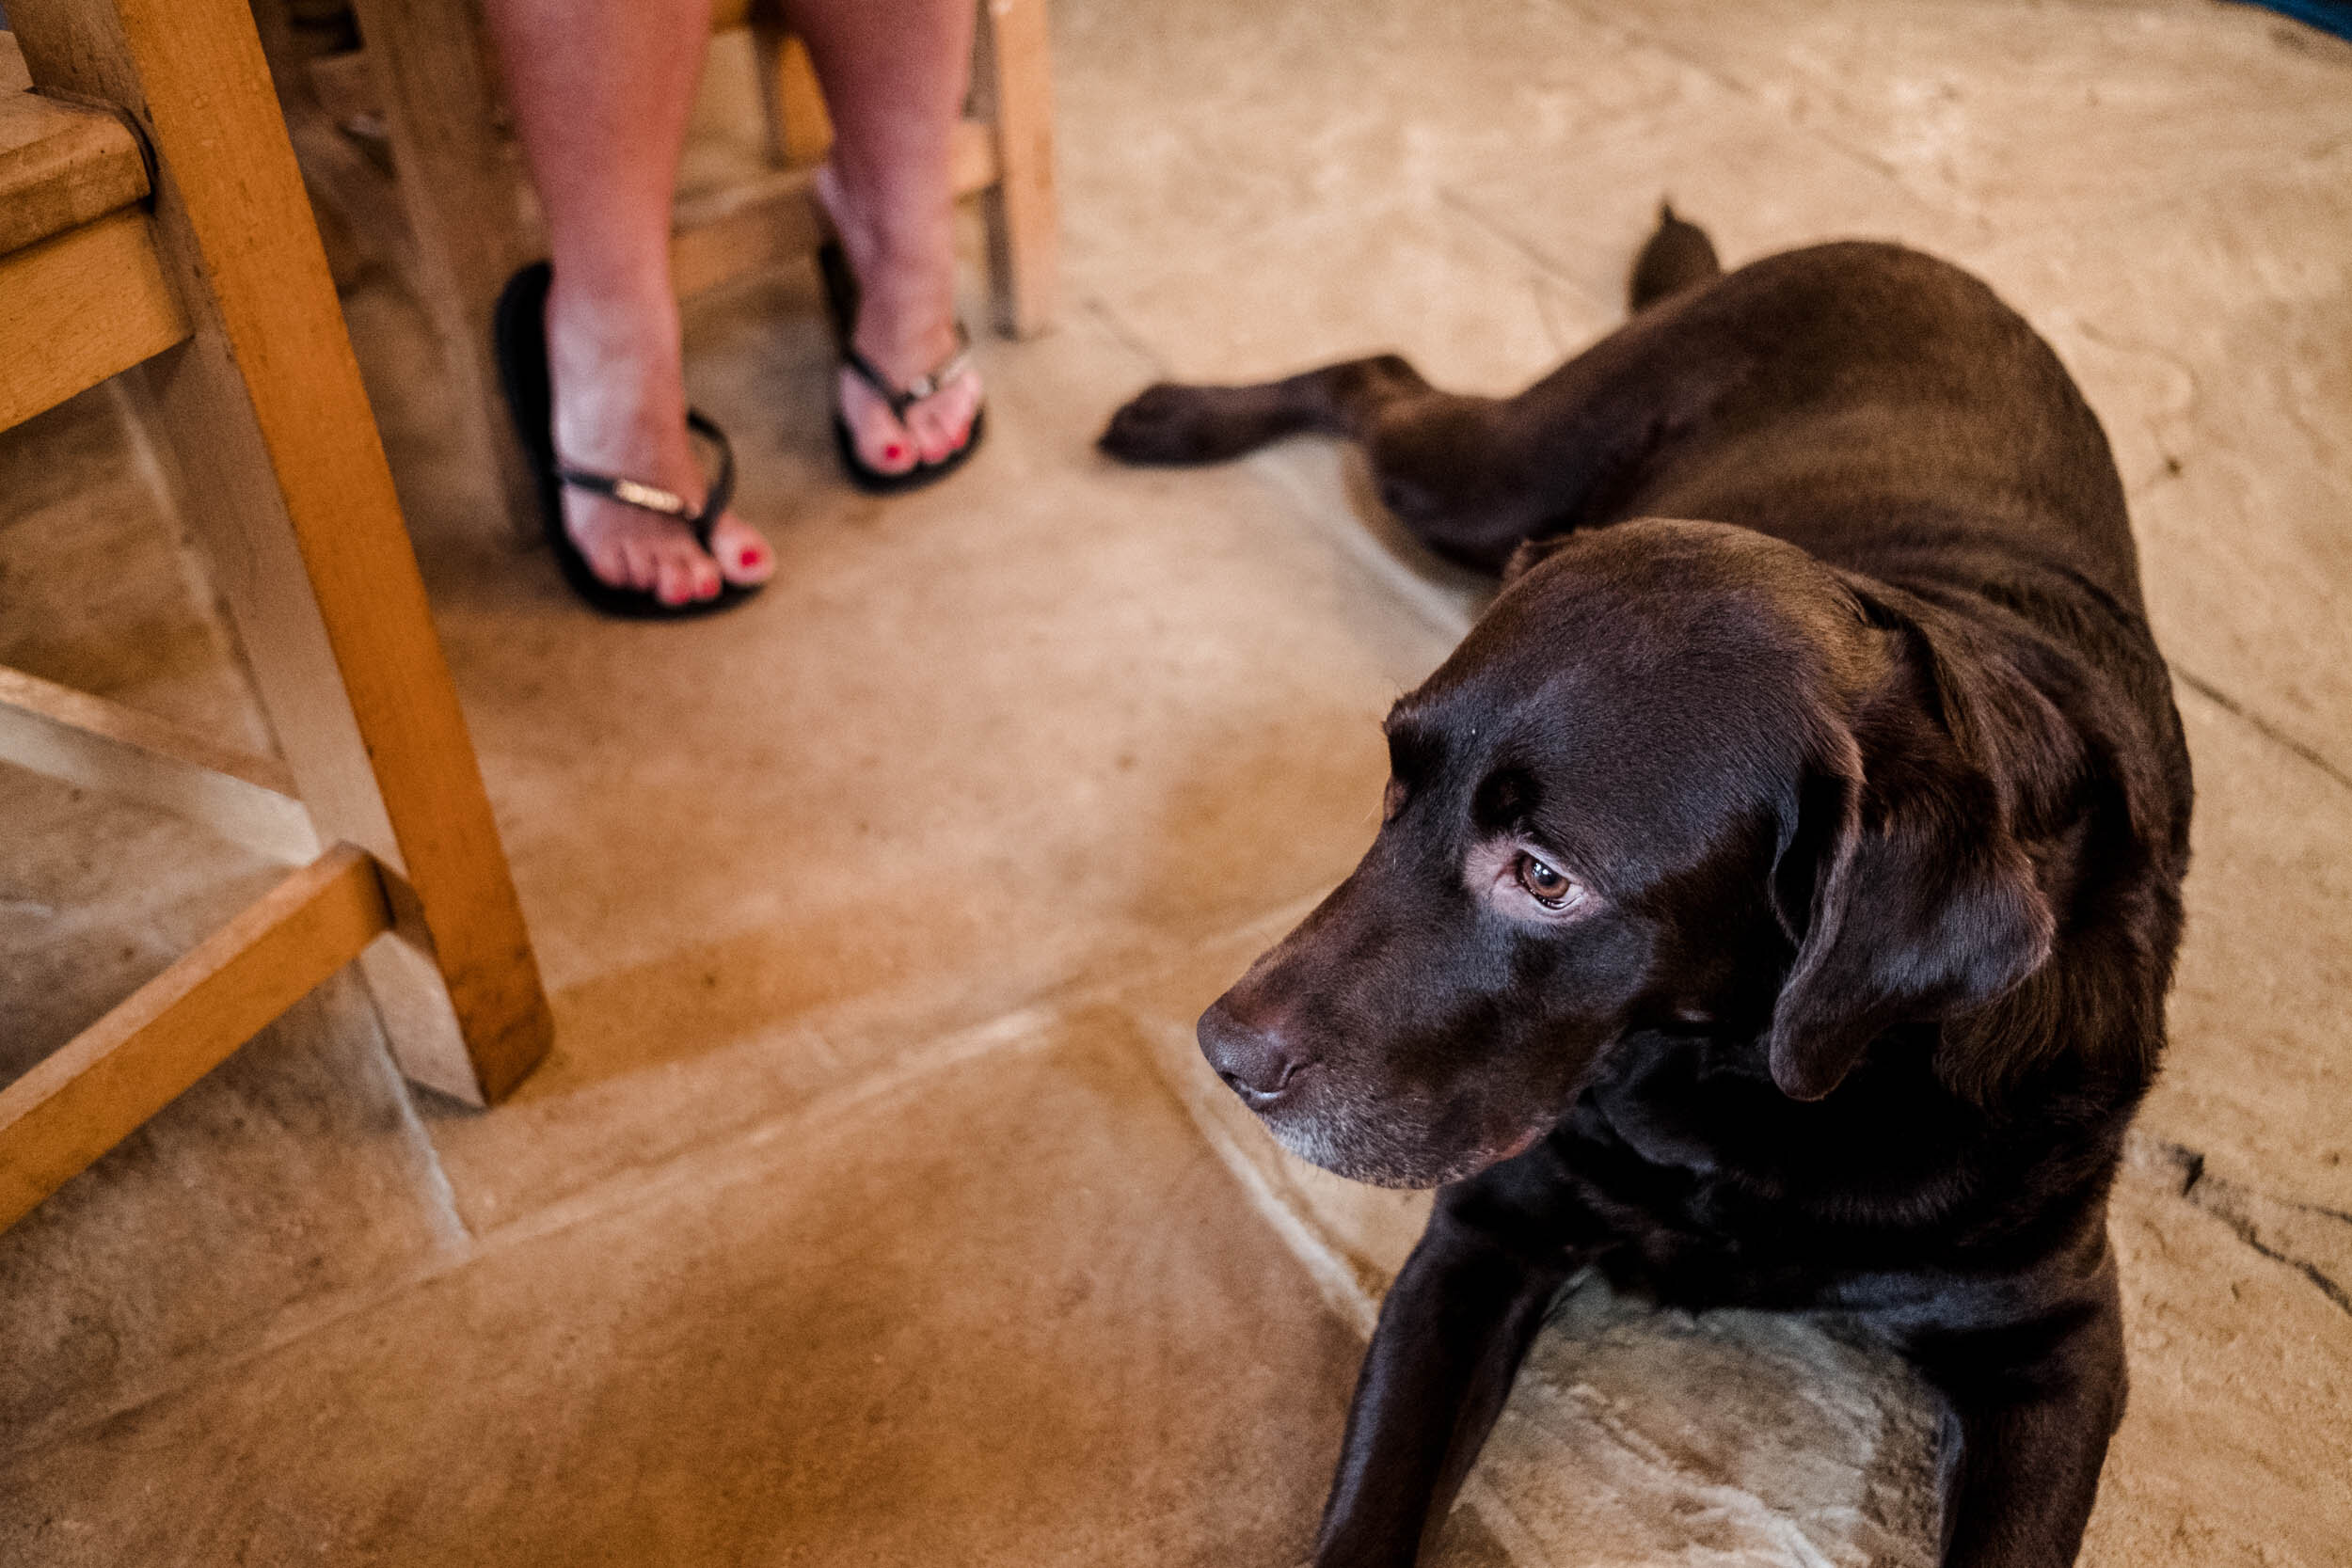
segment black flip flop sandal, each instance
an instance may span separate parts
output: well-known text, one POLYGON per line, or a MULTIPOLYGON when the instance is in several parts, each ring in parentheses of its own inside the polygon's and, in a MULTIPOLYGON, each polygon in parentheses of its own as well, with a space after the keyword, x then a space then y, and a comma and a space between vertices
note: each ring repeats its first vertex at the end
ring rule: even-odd
POLYGON ((543 313, 552 272, 544 261, 521 269, 506 283, 494 312, 494 345, 508 409, 539 483, 543 528, 566 582, 590 607, 606 615, 628 619, 686 619, 734 607, 758 590, 724 581, 713 597, 670 605, 649 591, 612 584, 600 578, 564 526, 562 493, 567 485, 686 523, 706 552, 710 549, 710 532, 731 499, 736 477, 731 446, 720 426, 697 410, 688 409, 688 427, 717 450, 717 469, 699 511, 675 492, 631 479, 577 468, 562 462, 554 448, 551 389, 543 313))
MULTIPOLYGON (((877 393, 903 425, 905 411, 939 391, 970 364, 969 335, 961 322, 957 324, 958 346, 946 361, 904 388, 897 387, 852 346, 851 338, 858 309, 859 287, 838 241, 828 241, 819 250, 818 258, 828 309, 842 363, 877 393)), ((859 454, 849 423, 836 407, 833 420, 837 447, 848 476, 858 488, 874 496, 901 493, 934 483, 961 467, 979 445, 985 430, 985 405, 976 409, 963 444, 937 462, 919 462, 910 469, 892 473, 870 467, 859 454)))

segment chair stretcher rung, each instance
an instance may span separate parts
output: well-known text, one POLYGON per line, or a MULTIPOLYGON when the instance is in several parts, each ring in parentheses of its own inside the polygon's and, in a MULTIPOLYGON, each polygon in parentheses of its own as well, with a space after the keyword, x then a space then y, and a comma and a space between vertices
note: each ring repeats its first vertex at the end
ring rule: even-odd
POLYGON ((80 787, 102 790, 162 808, 209 827, 229 840, 276 859, 298 863, 318 854, 320 846, 286 768, 273 758, 246 754, 218 745, 200 735, 117 703, 0 666, 0 759, 80 787))
POLYGON ((345 844, 295 871, 198 946, 0 1093, 0 1229, 5 1229, 120 1141, 390 927, 391 916, 373 858, 345 844))
POLYGON ((184 311, 162 267, 147 213, 134 206, 0 257, 0 430, 13 426, 179 342, 190 334, 184 311))
MULTIPOLYGON (((809 169, 776 170, 708 196, 680 199, 673 214, 672 267, 675 291, 683 298, 757 268, 798 261, 813 249, 824 231, 809 169)), ((951 186, 959 198, 980 192, 995 182, 999 169, 992 130, 980 122, 966 119, 956 127, 950 150, 951 186)))

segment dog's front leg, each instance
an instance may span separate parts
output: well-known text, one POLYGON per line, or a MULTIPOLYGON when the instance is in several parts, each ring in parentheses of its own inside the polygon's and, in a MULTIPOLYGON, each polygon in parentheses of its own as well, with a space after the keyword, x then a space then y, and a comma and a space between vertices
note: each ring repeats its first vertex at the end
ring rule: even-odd
POLYGON ((1428 1523, 1443 1517, 1503 1403, 1515 1373, 1553 1296, 1573 1270, 1568 1257, 1532 1256, 1483 1219, 1466 1191, 1473 1182, 1442 1191, 1429 1225, 1385 1300, 1351 1406, 1341 1458, 1312 1559, 1317 1568, 1412 1564, 1428 1523))
POLYGON ((1943 1458, 1945 1568, 2066 1568, 2074 1561, 2091 1508, 2108 1443, 2123 1411, 2127 1377, 2113 1259, 2108 1256, 2084 1289, 2026 1323, 1994 1329, 1913 1338, 1909 1354, 1950 1403, 1943 1458))

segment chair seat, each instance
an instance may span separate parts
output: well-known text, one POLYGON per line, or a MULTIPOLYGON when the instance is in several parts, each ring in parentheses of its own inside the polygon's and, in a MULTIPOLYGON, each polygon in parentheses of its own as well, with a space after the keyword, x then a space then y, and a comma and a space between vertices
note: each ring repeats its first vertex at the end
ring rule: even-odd
MULTIPOLYGON (((0 87, 0 429, 15 424, 185 339, 189 329, 181 303, 166 278, 143 202, 151 188, 145 154, 130 127, 109 111, 8 85, 0 87)), ((0 64, 11 80, 22 67, 11 36, 1 32, 0 64)))
POLYGON ((0 90, 0 255, 24 248, 143 200, 151 189, 143 153, 131 130, 114 114, 26 90, 0 90))

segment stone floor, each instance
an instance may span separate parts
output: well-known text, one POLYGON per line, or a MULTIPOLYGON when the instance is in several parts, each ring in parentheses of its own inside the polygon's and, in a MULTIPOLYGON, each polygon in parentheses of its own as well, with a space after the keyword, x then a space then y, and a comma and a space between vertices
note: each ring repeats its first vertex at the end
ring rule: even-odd
MULTIPOLYGON (((381 277, 346 299, 560 1021, 558 1052, 510 1104, 478 1116, 402 1088, 354 989, 332 982, 0 1241, 0 1560, 13 1563, 1269 1563, 1304 1552, 1371 1307, 1414 1234, 1422 1200, 1347 1187, 1279 1156, 1198 1066, 1188 1022, 1369 840, 1384 766, 1375 721, 1460 635, 1476 589, 1394 550, 1352 467, 1312 442, 1198 473, 1121 472, 1089 447, 1108 408, 1158 374, 1243 377, 1388 345, 1470 389, 1509 389, 1616 321, 1623 272, 1661 193, 1711 227, 1730 261, 1835 234, 1896 236, 1974 265, 2051 338, 2106 421, 2122 465, 2201 785, 2172 1054, 2116 1199, 2134 1381, 2085 1560, 2312 1565, 2352 1556, 2352 50, 2264 11, 2192 1, 1208 0, 1056 0, 1069 304, 1051 337, 981 346, 995 410, 988 448, 953 485, 876 504, 838 480, 822 407, 829 356, 807 277, 759 278, 690 309, 690 379, 743 452, 743 503, 782 554, 780 582, 740 613, 688 628, 597 623, 485 519, 415 305, 381 277)), ((1883 1354, 1789 1319, 1662 1318, 1586 1291, 1547 1331, 1438 1555, 1448 1564, 1930 1562, 1930 1406, 1883 1354)), ((103 392, 0 438, 0 659, 265 744, 207 593, 103 392)), ((0 1077, 21 1070, 273 874, 173 820, 0 772, 0 1077)), ((739 156, 746 90, 732 55, 707 86, 694 179, 739 156)))

